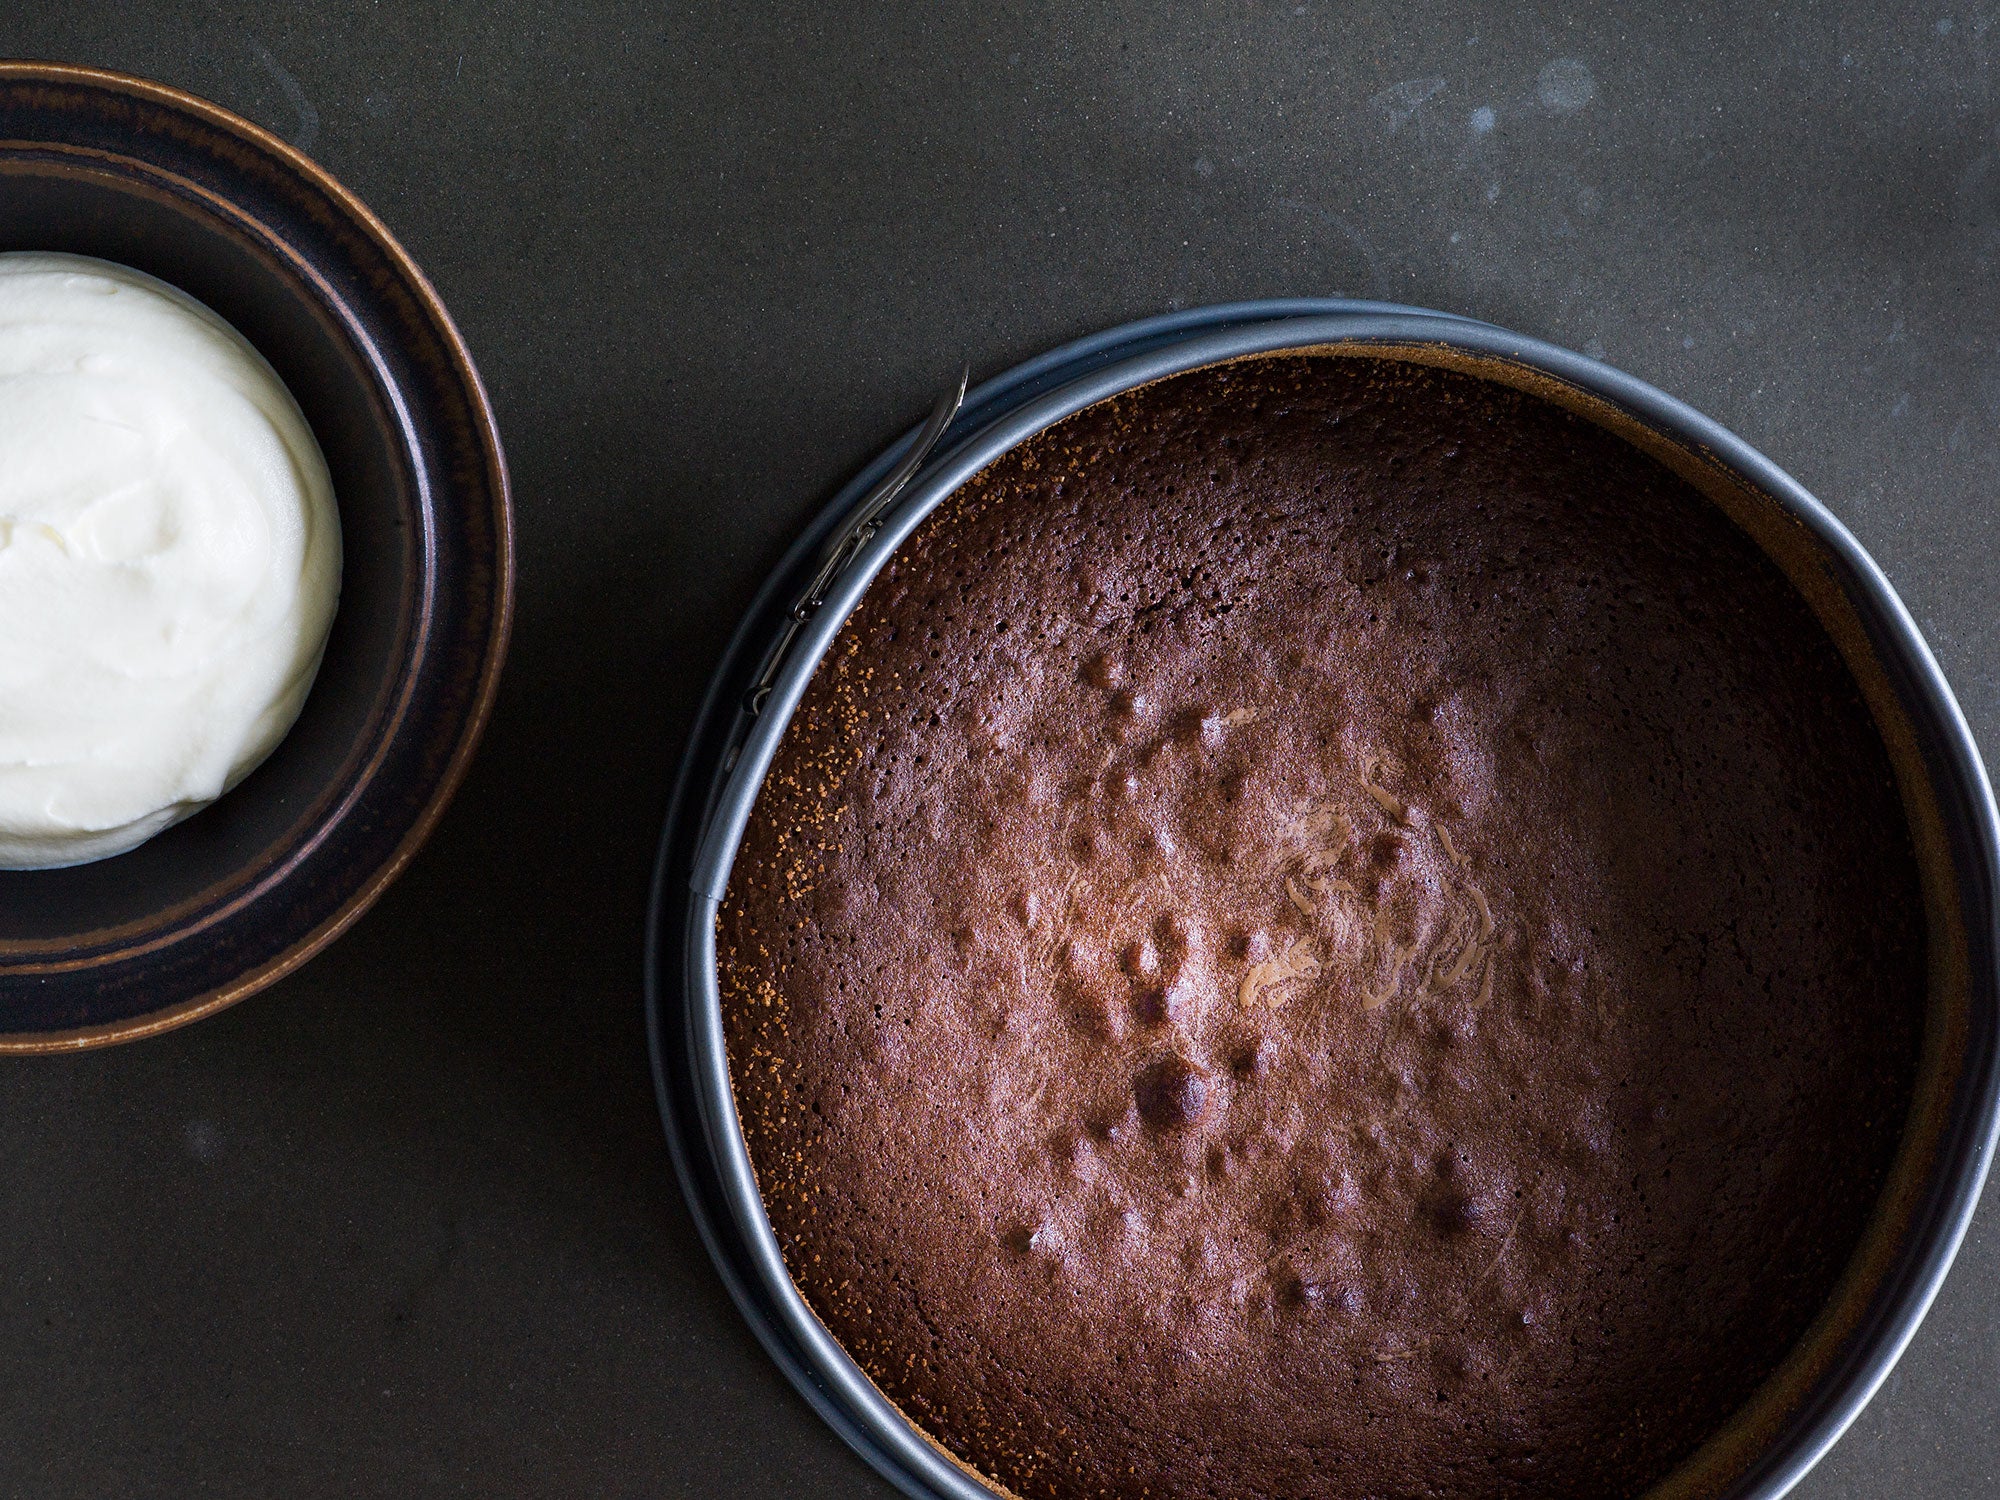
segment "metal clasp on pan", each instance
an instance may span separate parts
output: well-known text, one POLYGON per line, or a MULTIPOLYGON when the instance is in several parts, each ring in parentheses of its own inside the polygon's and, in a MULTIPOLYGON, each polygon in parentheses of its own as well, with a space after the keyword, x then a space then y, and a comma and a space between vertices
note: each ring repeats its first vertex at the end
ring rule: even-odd
POLYGON ((905 456, 858 504, 829 545, 822 563, 809 586, 789 610, 786 627, 744 700, 744 709, 753 717, 761 713, 798 633, 817 613, 833 583, 880 529, 882 515, 925 461, 962 405, 969 380, 969 367, 962 368, 955 386, 942 395, 905 456))

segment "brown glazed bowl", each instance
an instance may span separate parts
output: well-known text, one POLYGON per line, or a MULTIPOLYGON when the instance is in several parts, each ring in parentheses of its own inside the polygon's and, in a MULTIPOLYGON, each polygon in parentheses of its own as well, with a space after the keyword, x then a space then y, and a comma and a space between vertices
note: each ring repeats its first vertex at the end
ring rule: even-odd
POLYGON ((463 342, 426 278, 372 213, 323 170, 275 137, 212 104, 164 86, 105 71, 43 63, 0 62, 0 250, 68 251, 128 264, 188 291, 236 326, 284 378, 325 452, 339 505, 345 557, 340 606, 315 685, 294 728, 262 766, 214 805, 130 852, 71 870, 0 872, 0 1052, 57 1051, 134 1039, 204 1016, 266 986, 300 965, 358 918, 415 854, 461 778, 492 704, 508 631, 513 586, 507 477, 491 410, 463 342))

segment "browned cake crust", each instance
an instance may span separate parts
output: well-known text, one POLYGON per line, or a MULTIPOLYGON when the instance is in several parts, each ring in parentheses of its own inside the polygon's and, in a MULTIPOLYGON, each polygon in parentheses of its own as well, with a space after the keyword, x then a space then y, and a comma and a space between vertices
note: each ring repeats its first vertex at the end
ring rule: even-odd
POLYGON ((1623 1497, 1660 1477, 1752 1393, 1826 1300, 1883 1181, 1912 1087, 1923 1000, 1923 935, 1914 858, 1880 738, 1828 639, 1775 568, 1695 491, 1614 437, 1551 405, 1453 373, 1324 356, 1242 364, 1167 381, 1077 415, 994 465, 926 522, 871 590, 814 681, 761 796, 721 918, 723 989, 737 1103, 773 1224, 806 1300, 891 1399, 960 1458, 1025 1496, 1623 1497))

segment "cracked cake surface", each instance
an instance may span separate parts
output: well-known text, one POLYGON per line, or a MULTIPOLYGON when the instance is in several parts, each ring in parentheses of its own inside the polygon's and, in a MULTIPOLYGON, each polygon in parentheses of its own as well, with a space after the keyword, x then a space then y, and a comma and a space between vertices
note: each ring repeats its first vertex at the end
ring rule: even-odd
POLYGON ((1924 937, 1915 860, 1881 738, 1830 640, 1777 569, 1706 498, 1619 438, 1542 400, 1460 374, 1370 358, 1270 357, 1181 376, 1085 410, 1011 452, 952 495, 901 548, 836 639, 786 734, 755 809, 719 919, 720 978, 736 1103, 772 1224, 802 1295, 886 1395, 956 1457, 1021 1496, 1602 1497, 1636 1495, 1691 1452, 1771 1373, 1828 1298, 1881 1188, 1909 1104, 1924 1008, 1924 937))

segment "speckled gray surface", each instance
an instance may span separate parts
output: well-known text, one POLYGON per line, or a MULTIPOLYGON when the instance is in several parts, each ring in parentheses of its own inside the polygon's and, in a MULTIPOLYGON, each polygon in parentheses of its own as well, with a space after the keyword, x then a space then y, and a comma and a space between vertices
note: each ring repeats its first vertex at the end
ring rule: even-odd
MULTIPOLYGON (((2000 8, 1728 7, 1701 23, 1440 4, 1121 6, 624 7, 533 4, 104 5, 15 0, 0 8, 0 53, 122 67, 211 96, 305 145, 371 203, 426 267, 460 321, 495 397, 516 480, 521 568, 515 651, 485 753, 428 851, 356 931, 280 988, 190 1030, 112 1053, 0 1067, 0 1494, 24 1496, 887 1494, 789 1392, 736 1320, 693 1237, 665 1162, 642 1053, 638 945, 648 860, 680 734, 735 615, 803 517, 876 446, 914 417, 961 356, 985 374, 1069 336, 1165 308, 1250 295, 1356 293, 1468 312, 1603 356, 1695 403, 1789 466, 1872 547, 1929 635, 1990 758, 2000 732, 2000 8)), ((1883 1394, 1798 1494, 1805 1500, 1949 1500, 2000 1493, 2000 1218, 1989 1199, 1928 1322, 1883 1394)))

